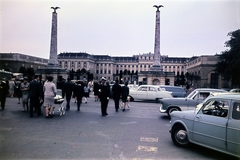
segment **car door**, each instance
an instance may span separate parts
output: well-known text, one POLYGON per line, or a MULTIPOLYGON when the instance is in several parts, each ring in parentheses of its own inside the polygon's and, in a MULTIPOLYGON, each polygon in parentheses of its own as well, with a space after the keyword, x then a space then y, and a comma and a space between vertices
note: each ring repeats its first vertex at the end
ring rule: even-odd
POLYGON ((149 100, 155 100, 157 98, 158 94, 158 92, 156 88, 155 87, 151 87, 151 85, 148 89, 148 93, 147 98, 149 100))
POLYGON ((195 108, 199 103, 203 102, 203 101, 209 94, 209 92, 195 92, 195 94, 190 98, 186 98, 185 104, 183 103, 182 107, 181 105, 182 110, 191 110, 195 108))
POLYGON ((193 140, 197 143, 211 147, 218 148, 216 149, 226 150, 226 140, 227 128, 226 130, 228 119, 228 113, 229 101, 219 100, 215 100, 211 99, 204 103, 202 108, 201 109, 195 117, 193 125, 193 140), (224 114, 219 111, 223 111, 221 109, 216 107, 227 108, 225 114, 224 114))
POLYGON ((232 104, 231 118, 229 120, 227 128, 227 150, 232 153, 238 155, 240 155, 240 101, 234 101, 232 104))
MULTIPOLYGON (((142 86, 137 90, 136 94, 137 92, 136 97, 137 99, 146 100, 147 100, 148 87, 146 86, 142 86)), ((135 98, 134 96, 133 98, 135 98)))

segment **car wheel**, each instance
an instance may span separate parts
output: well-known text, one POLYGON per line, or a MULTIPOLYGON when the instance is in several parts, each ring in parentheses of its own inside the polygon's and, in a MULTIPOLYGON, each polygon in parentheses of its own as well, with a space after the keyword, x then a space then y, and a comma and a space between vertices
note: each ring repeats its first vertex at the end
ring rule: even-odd
POLYGON ((168 113, 169 118, 170 116, 170 114, 175 111, 180 111, 176 108, 170 108, 167 113, 168 113))
POLYGON ((187 132, 185 128, 181 125, 177 125, 173 127, 171 132, 171 136, 172 140, 174 143, 176 145, 180 147, 184 147, 188 146, 190 142, 189 141, 187 132))

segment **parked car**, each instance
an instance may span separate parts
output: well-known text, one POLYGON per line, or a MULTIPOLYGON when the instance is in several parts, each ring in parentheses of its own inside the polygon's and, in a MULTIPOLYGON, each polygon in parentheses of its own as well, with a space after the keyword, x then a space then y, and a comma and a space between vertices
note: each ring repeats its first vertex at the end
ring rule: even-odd
POLYGON ((182 87, 176 86, 162 85, 159 86, 164 90, 171 92, 172 92, 172 96, 175 97, 186 97, 186 92, 182 87))
POLYGON ((160 100, 158 99, 167 98, 173 98, 172 93, 164 90, 159 86, 161 85, 141 85, 136 89, 132 89, 130 88, 129 92, 129 96, 130 96, 132 100, 137 100, 135 99, 142 100, 154 100, 158 102, 160 100))
POLYGON ((136 89, 140 86, 134 84, 128 84, 129 89, 136 89))
POLYGON ((221 89, 203 88, 199 88, 194 90, 185 98, 166 98, 159 100, 160 102, 160 106, 159 111, 162 113, 167 113, 169 117, 170 115, 173 111, 179 111, 192 109, 195 107, 210 95, 211 92, 228 92, 226 91, 221 89))
POLYGON ((184 111, 180 112, 180 111, 173 112, 171 115, 171 125, 170 130, 172 141, 178 146, 184 147, 190 144, 188 143, 194 143, 206 147, 238 157, 240 157, 240 94, 220 94, 209 98, 204 102, 202 106, 198 111, 194 110, 184 111))
POLYGON ((236 89, 232 89, 228 92, 231 92, 240 93, 240 88, 234 88, 236 89))

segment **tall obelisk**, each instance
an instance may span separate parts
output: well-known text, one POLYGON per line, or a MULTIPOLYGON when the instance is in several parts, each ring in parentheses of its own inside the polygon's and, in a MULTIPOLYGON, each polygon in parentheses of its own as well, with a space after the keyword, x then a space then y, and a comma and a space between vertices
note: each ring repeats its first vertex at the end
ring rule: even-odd
MULTIPOLYGON (((60 82, 65 78, 66 79, 69 75, 69 71, 63 68, 60 68, 59 64, 58 66, 57 48, 57 15, 56 10, 61 8, 57 7, 52 7, 50 8, 55 10, 54 11, 52 14, 52 23, 51 38, 50 51, 50 55, 49 59, 48 64, 45 68, 40 68, 36 70, 36 74, 39 74, 44 80, 47 76, 51 76, 54 78, 53 81, 57 86, 57 88, 61 87, 62 86, 58 86, 57 82, 60 82)), ((58 83, 60 84, 62 83, 58 83)))
POLYGON ((51 7, 51 9, 55 9, 54 10, 52 14, 52 24, 51 37, 50 52, 50 56, 49 60, 48 65, 51 66, 57 67, 58 66, 57 53, 57 14, 56 10, 61 8, 59 7, 51 7))
POLYGON ((160 49, 160 13, 159 8, 163 7, 163 5, 159 5, 159 6, 156 5, 152 6, 157 8, 156 15, 155 33, 155 37, 154 52, 154 60, 153 65, 150 69, 150 71, 163 71, 163 70, 160 63, 161 58, 160 49))

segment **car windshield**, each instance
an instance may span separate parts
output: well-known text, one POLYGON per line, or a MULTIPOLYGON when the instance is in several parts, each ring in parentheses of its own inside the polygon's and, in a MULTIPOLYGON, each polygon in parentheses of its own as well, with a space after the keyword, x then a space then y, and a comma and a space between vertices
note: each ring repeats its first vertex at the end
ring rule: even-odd
POLYGON ((188 98, 193 99, 196 93, 196 91, 192 91, 187 97, 188 98))

